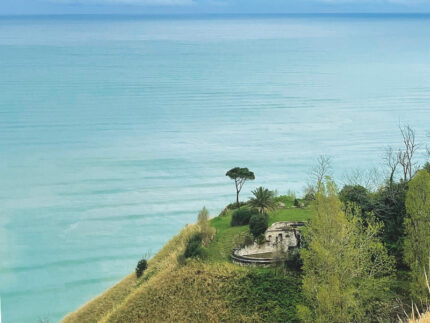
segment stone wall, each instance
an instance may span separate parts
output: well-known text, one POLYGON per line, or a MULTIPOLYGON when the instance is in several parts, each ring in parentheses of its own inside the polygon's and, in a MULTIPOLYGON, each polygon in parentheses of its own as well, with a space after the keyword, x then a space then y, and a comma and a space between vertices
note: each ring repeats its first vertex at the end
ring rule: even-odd
POLYGON ((235 262, 245 264, 247 265, 255 263, 256 266, 261 262, 273 263, 274 261, 270 254, 273 254, 279 252, 281 256, 286 254, 289 250, 300 246, 300 232, 298 228, 306 224, 302 222, 275 222, 265 231, 265 242, 261 244, 255 242, 251 245, 239 249, 235 249, 232 256, 232 260, 235 262), (267 254, 268 256, 264 258, 266 260, 258 259, 258 256, 263 254, 267 254))

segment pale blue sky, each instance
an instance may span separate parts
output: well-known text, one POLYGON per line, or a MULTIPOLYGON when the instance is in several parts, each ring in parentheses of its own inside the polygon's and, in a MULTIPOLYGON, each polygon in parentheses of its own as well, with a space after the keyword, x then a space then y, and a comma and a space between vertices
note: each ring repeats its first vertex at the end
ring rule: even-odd
POLYGON ((11 14, 64 14, 79 13, 102 14, 108 13, 129 14, 178 14, 189 13, 193 14, 208 13, 304 13, 337 12, 360 13, 366 12, 379 13, 389 12, 402 13, 430 13, 430 0, 0 0, 0 15, 11 14))

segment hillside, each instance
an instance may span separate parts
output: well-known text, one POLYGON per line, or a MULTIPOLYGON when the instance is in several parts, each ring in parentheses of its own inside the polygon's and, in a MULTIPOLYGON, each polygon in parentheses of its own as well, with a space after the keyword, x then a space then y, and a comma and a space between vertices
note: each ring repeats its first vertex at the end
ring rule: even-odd
MULTIPOLYGON (((225 215, 221 215, 212 219, 209 224, 217 231, 212 241, 207 245, 207 256, 204 261, 189 259, 184 263, 178 260, 178 256, 183 254, 187 242, 192 235, 200 230, 198 225, 188 225, 176 236, 169 241, 148 263, 148 268, 138 280, 133 272, 110 289, 63 319, 63 323, 78 322, 216 322, 224 321, 233 322, 256 322, 267 321, 269 317, 271 322, 292 322, 297 321, 296 305, 300 302, 300 276, 294 272, 284 272, 271 268, 257 268, 243 267, 230 263, 229 256, 239 237, 248 231, 248 226, 230 227, 232 212, 228 211, 225 215)), ((302 221, 309 218, 311 210, 306 208, 302 209, 292 207, 292 201, 284 197, 285 206, 269 213, 269 224, 278 221, 302 221)))

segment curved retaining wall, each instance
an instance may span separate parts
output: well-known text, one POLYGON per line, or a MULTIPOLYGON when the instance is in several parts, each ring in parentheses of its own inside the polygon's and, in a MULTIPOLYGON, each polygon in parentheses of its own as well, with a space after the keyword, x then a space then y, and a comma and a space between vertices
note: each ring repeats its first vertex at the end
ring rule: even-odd
POLYGON ((241 256, 234 253, 238 250, 236 248, 230 256, 232 262, 240 265, 249 266, 267 266, 265 267, 276 265, 279 260, 279 258, 275 259, 276 258, 260 258, 245 256, 241 256))

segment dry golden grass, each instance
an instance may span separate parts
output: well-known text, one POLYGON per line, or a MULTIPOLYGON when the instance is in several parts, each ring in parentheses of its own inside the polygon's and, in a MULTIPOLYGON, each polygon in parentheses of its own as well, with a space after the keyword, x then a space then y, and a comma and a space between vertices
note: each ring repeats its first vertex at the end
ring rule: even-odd
POLYGON ((66 316, 62 321, 64 323, 81 323, 98 322, 102 320, 117 308, 124 302, 143 284, 152 277, 164 272, 170 272, 178 266, 177 257, 184 250, 186 242, 193 233, 200 229, 197 225, 188 225, 176 236, 169 241, 148 263, 148 268, 138 281, 134 273, 129 275, 117 284, 76 311, 66 316))
POLYGON ((257 317, 233 317, 229 310, 229 305, 224 298, 223 291, 237 278, 242 277, 245 271, 231 264, 206 264, 199 262, 192 262, 172 272, 165 272, 155 277, 144 284, 118 308, 100 322, 108 323, 155 322, 217 322, 221 321, 238 322, 246 322, 259 321, 257 317))
POLYGON ((412 318, 407 322, 412 323, 430 323, 430 312, 428 312, 426 313, 421 315, 417 318, 412 318))

